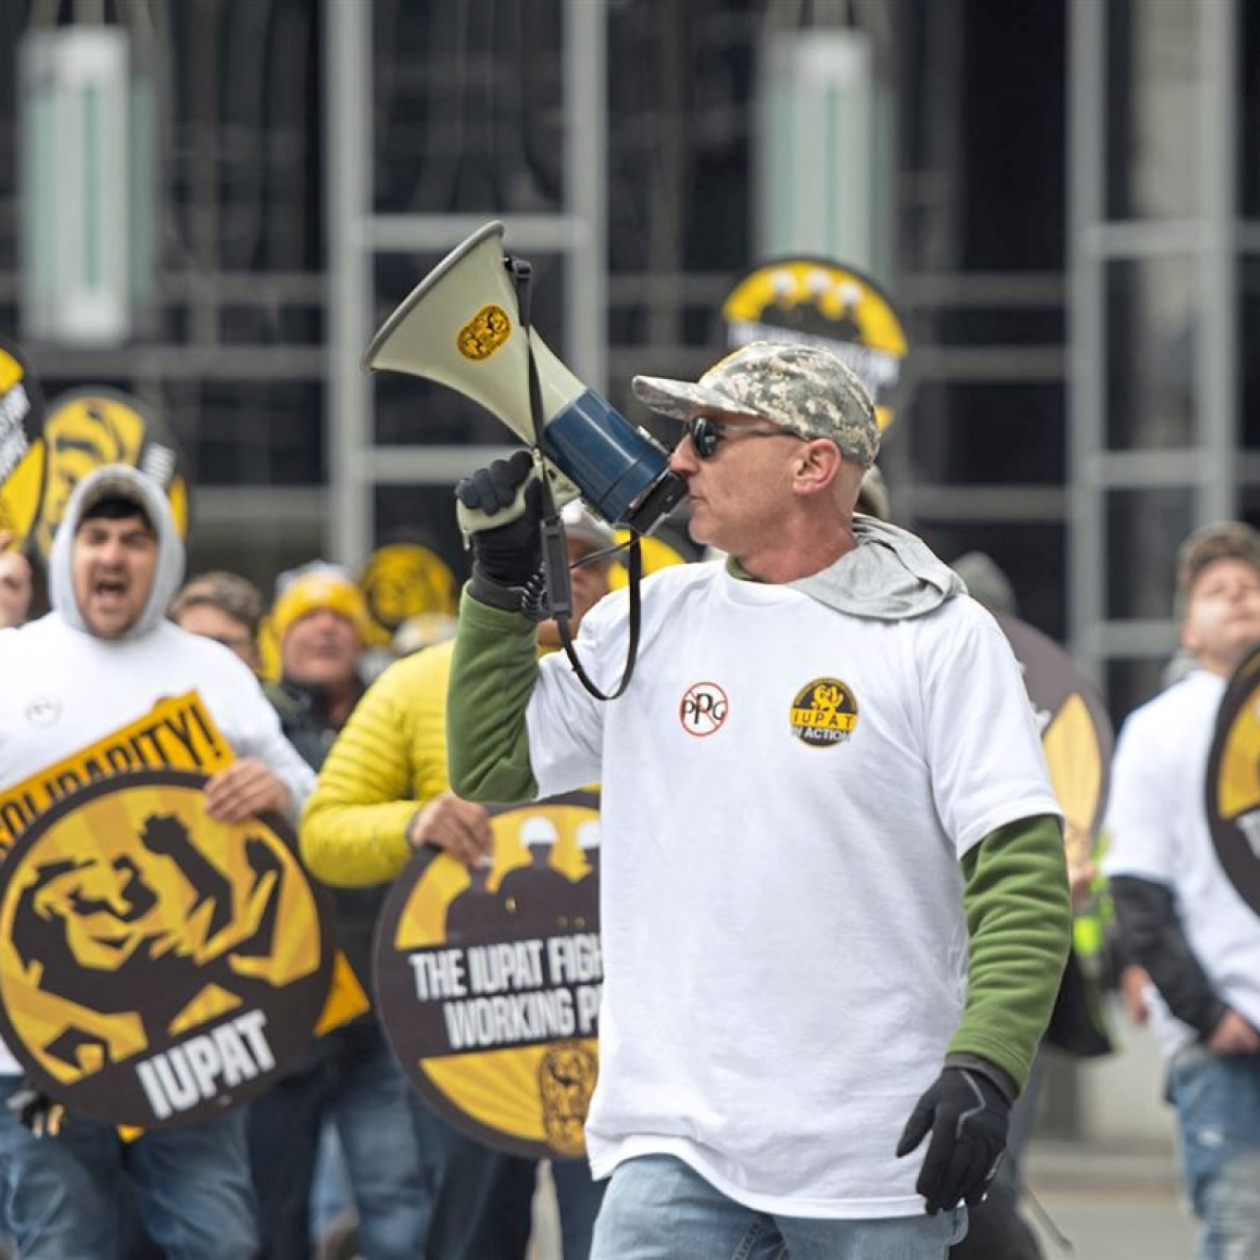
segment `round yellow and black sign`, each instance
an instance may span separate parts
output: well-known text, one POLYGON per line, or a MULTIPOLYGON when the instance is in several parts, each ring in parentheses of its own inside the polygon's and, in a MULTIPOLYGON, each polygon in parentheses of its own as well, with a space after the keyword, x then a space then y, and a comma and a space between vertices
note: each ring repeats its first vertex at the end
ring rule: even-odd
POLYGON ((54 538, 77 482, 98 467, 116 462, 141 469, 166 489, 180 535, 187 535, 189 512, 189 490, 180 455, 168 427, 140 401, 122 392, 102 387, 84 387, 59 396, 49 408, 43 422, 42 436, 32 443, 20 463, 0 489, 0 528, 8 528, 25 538, 25 551, 31 559, 46 569, 54 538))
POLYGON ((811 680, 795 695, 790 712, 790 724, 793 735, 810 747, 830 747, 847 741, 858 723, 858 704, 853 692, 844 682, 832 677, 811 680))
POLYGON ((496 304, 486 304, 458 331, 457 344, 460 353, 471 360, 479 361, 490 357, 509 339, 512 329, 511 320, 504 308, 496 304))
POLYGON ((525 1157, 578 1156, 584 1152, 583 1127, 598 1071, 597 1033, 602 974, 598 910, 598 817, 596 797, 589 793, 578 794, 500 812, 492 820, 495 844, 492 865, 472 870, 436 848, 418 854, 395 882, 378 923, 375 948, 377 1010, 393 1052, 425 1100, 460 1130, 493 1147, 525 1157))
POLYGON ((1019 662, 1040 735, 1051 782, 1065 817, 1064 838, 1067 855, 1074 864, 1083 865, 1093 853, 1101 828, 1105 808, 1113 740, 1112 726, 1100 694, 1067 654, 1052 640, 1020 619, 1003 615, 996 618, 1019 662))
POLYGON ((734 349, 755 341, 778 341, 819 346, 834 353, 860 378, 873 400, 881 431, 892 423, 894 394, 909 347, 900 317, 888 297, 871 278, 851 267, 816 256, 778 258, 759 266, 741 278, 720 307, 727 345, 734 349))
MULTIPOLYGON (((0 338, 0 487, 4 484, 20 463, 39 433, 43 418, 43 395, 38 380, 33 374, 22 351, 12 342, 0 338)), ((6 527, 0 521, 0 530, 6 527)))
POLYGON ((1260 914, 1260 647, 1242 662, 1230 679, 1220 705, 1208 763, 1205 791, 1209 828, 1218 858, 1237 893, 1255 913, 1260 914))
POLYGON ((380 641, 385 642, 410 618, 428 613, 437 613, 454 616, 458 608, 458 585, 451 569, 438 554, 428 547, 416 542, 392 542, 381 546, 371 553, 359 573, 359 585, 373 623, 380 632, 380 641))
POLYGON ((174 1127, 209 1118, 264 1091, 307 1046, 325 1002, 334 954, 327 898, 314 890, 296 858, 293 833, 279 816, 261 815, 237 824, 218 823, 204 812, 204 774, 170 770, 121 774, 84 787, 61 801, 27 828, 0 869, 0 1033, 38 1086, 68 1107, 116 1124, 150 1128, 174 1127))
POLYGON ((43 482, 45 461, 43 438, 37 436, 32 440, 14 468, 0 484, 0 532, 7 532, 24 541, 24 549, 28 554, 33 550, 32 528, 38 512, 43 482))

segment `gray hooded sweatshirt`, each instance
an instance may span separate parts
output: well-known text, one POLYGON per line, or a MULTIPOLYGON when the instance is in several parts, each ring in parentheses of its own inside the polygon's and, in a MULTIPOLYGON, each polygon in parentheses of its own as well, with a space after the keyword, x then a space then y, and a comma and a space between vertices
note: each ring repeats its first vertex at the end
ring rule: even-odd
POLYGON ((212 640, 188 634, 166 619, 166 610, 182 579, 186 557, 165 492, 151 477, 124 465, 109 465, 94 471, 76 486, 53 546, 48 570, 52 613, 20 628, 0 631, 0 792, 144 716, 160 700, 196 691, 237 757, 259 757, 289 791, 289 817, 295 822, 314 783, 314 773, 283 736, 278 719, 254 675, 231 651, 212 640), (153 587, 137 620, 118 638, 102 639, 88 628, 73 592, 72 559, 76 532, 88 507, 115 495, 141 503, 158 539, 153 587))

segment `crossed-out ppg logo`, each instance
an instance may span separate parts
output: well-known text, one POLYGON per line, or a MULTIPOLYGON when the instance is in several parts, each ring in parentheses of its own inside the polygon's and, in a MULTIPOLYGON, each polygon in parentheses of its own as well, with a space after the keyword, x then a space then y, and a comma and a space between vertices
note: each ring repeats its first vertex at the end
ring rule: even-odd
POLYGON ((835 678, 827 677, 813 680, 805 685, 794 698, 790 713, 790 723, 793 734, 804 743, 812 747, 829 747, 846 741, 856 727, 858 716, 858 706, 853 693, 845 683, 835 678))
POLYGON ((725 723, 729 710, 729 701, 723 689, 716 683, 706 681, 693 684, 684 692, 679 709, 679 717, 683 727, 689 734, 699 737, 712 735, 725 723))
POLYGON ((171 1127, 206 1119, 261 1092, 306 1047, 325 1000, 333 958, 327 912, 291 851, 291 834, 281 818, 264 815, 236 824, 217 823, 204 813, 204 775, 181 771, 147 771, 119 775, 78 790, 31 824, 5 861, 0 886, 0 1031, 37 1085, 67 1105, 109 1122, 146 1128, 171 1127))

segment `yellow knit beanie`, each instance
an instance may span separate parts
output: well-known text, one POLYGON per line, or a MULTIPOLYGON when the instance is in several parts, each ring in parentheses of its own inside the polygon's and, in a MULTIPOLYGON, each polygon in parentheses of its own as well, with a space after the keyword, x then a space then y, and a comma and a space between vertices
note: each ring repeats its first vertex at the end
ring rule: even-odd
POLYGON ((276 600, 271 613, 271 623, 278 641, 282 642, 290 627, 302 618, 324 609, 329 610, 344 618, 355 628, 361 640, 365 640, 368 633, 368 615, 363 597, 358 587, 350 578, 331 566, 311 569, 296 576, 285 586, 276 600))

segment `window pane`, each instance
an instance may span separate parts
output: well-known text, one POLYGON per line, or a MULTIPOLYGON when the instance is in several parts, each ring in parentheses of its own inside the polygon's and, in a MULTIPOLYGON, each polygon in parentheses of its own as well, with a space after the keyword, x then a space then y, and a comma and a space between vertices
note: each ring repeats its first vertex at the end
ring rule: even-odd
POLYGON ((1150 699, 1163 687, 1168 661, 1162 658, 1119 659, 1109 662, 1106 668, 1106 698, 1112 719, 1118 729, 1123 720, 1136 708, 1150 699))
POLYGON ((1064 422, 1065 406, 1063 385, 1049 382, 922 383, 916 391, 908 415, 892 427, 890 441, 911 439, 913 458, 922 481, 983 484, 1061 484, 1065 470, 1064 422), (914 432, 901 434, 898 427, 908 419, 914 432))
POLYGON ((1238 272, 1240 325, 1239 332, 1238 357, 1241 443, 1246 447, 1253 449, 1260 448, 1260 258, 1246 256, 1240 260, 1238 272))
POLYGON ((271 603, 276 579, 280 573, 306 563, 320 556, 322 547, 322 530, 306 522, 270 523, 265 527, 254 524, 242 529, 238 520, 234 526, 226 522, 198 520, 189 542, 186 572, 189 577, 214 570, 225 570, 247 578, 259 588, 266 606, 271 603))
POLYGON ((1239 168, 1238 184, 1240 212, 1246 218, 1260 218, 1260 133, 1260 5, 1244 3, 1238 6, 1239 36, 1236 42, 1237 70, 1241 92, 1236 154, 1239 168))
POLYGON ((429 0, 424 4, 374 4, 373 82, 375 209, 391 213, 442 213, 455 211, 554 212, 562 205, 562 87, 560 42, 562 19, 560 0, 477 6, 461 0, 429 0))
POLYGON ((1172 616, 1174 585, 1174 560, 1177 548, 1194 525, 1194 491, 1188 488, 1163 487, 1146 490, 1111 491, 1107 499, 1108 563, 1110 582, 1106 594, 1107 616, 1112 619, 1158 619, 1172 616))
POLYGON ((1199 28, 1202 8, 1193 0, 1112 0, 1107 5, 1107 145, 1106 164, 1108 218, 1193 218, 1198 209, 1199 28))
POLYGON ((1195 336, 1197 277, 1195 262, 1187 257, 1114 261, 1106 268, 1106 362, 1107 446, 1115 450, 1168 448, 1190 445, 1195 442, 1195 336))
POLYGON ((1059 642, 1065 635, 1062 592, 1065 579, 1065 538, 1062 526, 1041 524, 1017 525, 1008 524, 938 525, 920 521, 916 530, 942 559, 951 563, 967 552, 980 551, 988 555, 1011 583, 1017 603, 1019 617, 1059 642))

